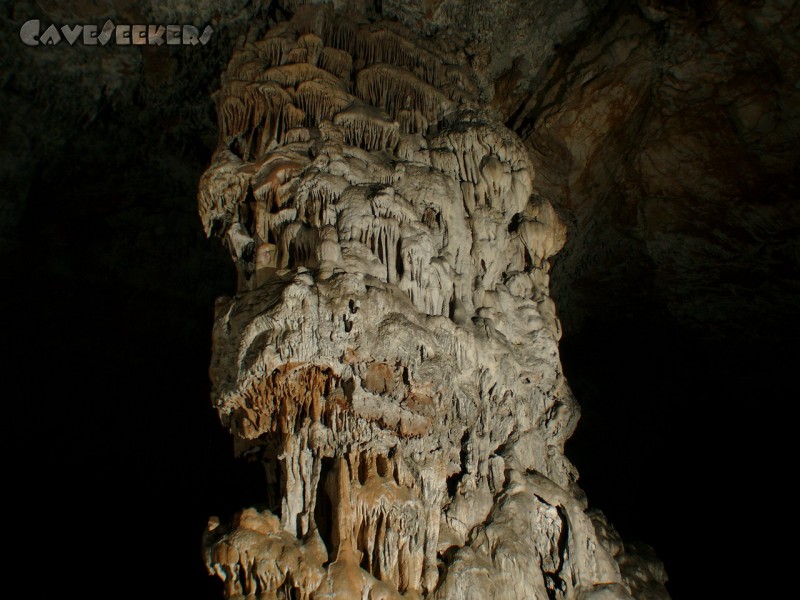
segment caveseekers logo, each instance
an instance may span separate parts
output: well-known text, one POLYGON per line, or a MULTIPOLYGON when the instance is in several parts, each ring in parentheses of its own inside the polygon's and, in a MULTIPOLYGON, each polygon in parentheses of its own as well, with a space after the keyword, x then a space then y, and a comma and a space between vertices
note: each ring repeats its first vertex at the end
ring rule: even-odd
POLYGON ((20 28, 20 37, 23 43, 30 46, 46 45, 51 47, 64 41, 72 46, 79 41, 84 45, 105 45, 112 41, 117 45, 188 45, 207 44, 213 32, 211 25, 206 26, 201 33, 199 29, 191 25, 140 25, 114 24, 110 19, 100 28, 96 25, 65 25, 58 27, 52 24, 44 28, 38 19, 26 21, 20 28))

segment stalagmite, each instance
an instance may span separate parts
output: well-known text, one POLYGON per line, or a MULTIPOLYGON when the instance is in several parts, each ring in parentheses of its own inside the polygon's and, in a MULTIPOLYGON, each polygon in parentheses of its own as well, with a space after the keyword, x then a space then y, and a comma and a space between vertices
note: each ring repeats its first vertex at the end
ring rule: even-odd
POLYGON ((557 344, 560 329, 548 288, 549 258, 563 246, 566 231, 550 204, 532 195, 533 169, 521 141, 477 102, 479 88, 464 67, 464 57, 435 50, 395 23, 355 23, 333 15, 331 6, 303 6, 296 15, 232 61, 219 96, 220 145, 200 183, 199 208, 207 234, 225 235, 240 272, 238 295, 218 303, 211 370, 214 406, 242 452, 259 452, 275 489, 260 508, 244 508, 229 524, 211 521, 204 541, 209 572, 224 580, 227 598, 400 599, 537 599, 630 598, 616 555, 600 537, 577 488, 577 472, 564 455, 564 443, 574 429, 578 409, 561 372, 557 344))

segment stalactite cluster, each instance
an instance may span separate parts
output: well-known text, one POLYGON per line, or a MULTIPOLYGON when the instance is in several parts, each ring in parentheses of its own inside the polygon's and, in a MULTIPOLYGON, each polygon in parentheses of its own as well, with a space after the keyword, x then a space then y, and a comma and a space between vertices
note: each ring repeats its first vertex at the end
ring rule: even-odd
POLYGON ((223 237, 240 272, 238 294, 218 301, 212 363, 213 401, 240 454, 262 462, 273 491, 261 506, 244 509, 230 524, 210 521, 205 542, 209 571, 225 581, 227 598, 311 598, 315 599, 628 598, 630 593, 609 545, 590 517, 563 447, 578 419, 578 408, 561 373, 557 344, 561 331, 548 290, 549 258, 563 246, 566 231, 550 204, 532 194, 533 170, 522 142, 480 104, 478 87, 458 53, 441 50, 394 23, 354 21, 335 14, 330 6, 303 6, 294 16, 233 55, 217 96, 220 144, 200 184, 199 208, 207 233, 223 237))

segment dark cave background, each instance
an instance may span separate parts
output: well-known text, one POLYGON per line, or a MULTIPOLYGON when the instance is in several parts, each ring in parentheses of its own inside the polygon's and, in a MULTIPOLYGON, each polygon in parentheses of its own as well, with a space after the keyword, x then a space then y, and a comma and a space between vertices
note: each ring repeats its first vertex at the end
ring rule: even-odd
MULTIPOLYGON (((216 143, 214 108, 210 98, 237 35, 253 15, 280 17, 274 5, 252 8, 226 26, 225 14, 209 47, 144 49, 135 73, 87 99, 83 71, 70 72, 70 61, 126 61, 133 49, 22 48, 18 40, 18 25, 48 4, 9 3, 3 7, 2 168, 2 282, 5 466, 10 475, 11 520, 17 562, 30 571, 26 584, 41 591, 81 589, 86 597, 122 596, 221 598, 221 584, 206 575, 199 540, 209 515, 227 516, 264 496, 261 468, 233 459, 230 441, 210 406, 208 373, 214 298, 234 292, 235 272, 225 249, 215 240, 206 240, 196 213, 196 186, 216 143)), ((561 348, 564 370, 584 413, 568 450, 592 506, 601 508, 626 540, 641 540, 653 546, 666 566, 674 598, 702 597, 759 580, 755 573, 742 576, 735 558, 764 543, 751 527, 777 498, 760 499, 751 486, 776 485, 787 466, 788 408, 796 398, 798 363, 797 262, 760 265, 758 253, 750 255, 752 270, 775 281, 773 302, 751 302, 750 282, 739 281, 749 262, 729 275, 708 271, 708 276, 729 283, 735 302, 703 307, 720 318, 697 325, 676 317, 654 289, 647 265, 607 278, 588 275, 573 278, 555 260, 553 292, 565 328, 561 348)), ((779 192, 797 202, 796 173, 771 182, 779 192)), ((116 3, 119 20, 148 22, 131 3, 116 3)), ((582 251, 568 244, 564 256, 582 251)))

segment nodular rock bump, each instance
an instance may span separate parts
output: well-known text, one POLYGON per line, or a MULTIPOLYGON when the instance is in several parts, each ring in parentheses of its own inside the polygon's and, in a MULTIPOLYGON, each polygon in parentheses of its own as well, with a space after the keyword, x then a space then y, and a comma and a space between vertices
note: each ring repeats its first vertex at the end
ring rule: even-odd
POLYGON ((459 51, 421 39, 396 23, 355 20, 337 15, 329 5, 302 6, 290 21, 276 25, 260 40, 246 44, 232 56, 217 96, 220 143, 200 183, 199 210, 207 233, 224 239, 238 270, 238 294, 217 301, 211 370, 213 402, 240 455, 262 462, 271 492, 258 507, 245 508, 228 524, 211 517, 204 541, 208 570, 224 582, 226 597, 234 599, 579 599, 668 598, 663 567, 650 553, 630 553, 599 511, 590 511, 563 447, 576 425, 580 412, 561 371, 558 350, 560 327, 549 291, 549 259, 564 245, 566 230, 550 203, 532 194, 533 169, 522 141, 481 103, 481 89, 459 51))

